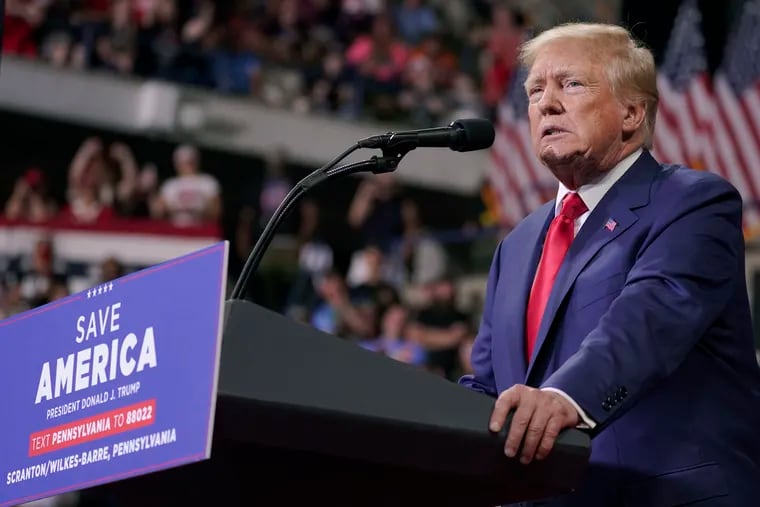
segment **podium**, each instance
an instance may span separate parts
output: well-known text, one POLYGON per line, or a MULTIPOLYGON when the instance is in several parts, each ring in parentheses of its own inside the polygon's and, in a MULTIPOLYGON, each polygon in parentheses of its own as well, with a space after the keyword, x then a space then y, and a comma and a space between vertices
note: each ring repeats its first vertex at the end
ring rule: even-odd
POLYGON ((414 367, 364 349, 243 300, 226 301, 221 363, 211 459, 201 462, 110 484, 84 492, 85 498, 110 499, 107 505, 150 507, 202 502, 212 505, 304 505, 324 502, 332 506, 489 506, 555 496, 571 491, 583 478, 590 454, 590 437, 577 429, 563 431, 548 459, 525 466, 503 454, 506 430, 496 435, 487 429, 494 400, 414 367))

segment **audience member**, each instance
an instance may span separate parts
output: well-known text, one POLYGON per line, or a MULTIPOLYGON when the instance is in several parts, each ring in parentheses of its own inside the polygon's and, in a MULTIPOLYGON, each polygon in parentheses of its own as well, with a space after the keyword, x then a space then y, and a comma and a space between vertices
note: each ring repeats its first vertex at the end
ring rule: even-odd
POLYGON ((440 24, 437 13, 431 5, 426 5, 423 0, 401 0, 400 4, 394 9, 394 21, 398 29, 399 34, 406 43, 412 46, 419 44, 425 37, 435 32, 440 28, 440 24))
POLYGON ((404 282, 416 286, 426 285, 444 276, 448 268, 448 262, 447 255, 442 244, 427 230, 421 218, 419 208, 415 202, 409 199, 405 199, 402 204, 401 209, 403 228, 400 241, 397 245, 395 253, 397 260, 401 263, 404 276, 404 282))
POLYGON ((319 297, 317 291, 325 275, 335 268, 334 252, 332 247, 324 236, 324 228, 317 203, 307 198, 302 201, 300 208, 300 220, 297 238, 298 244, 298 264, 297 271, 292 282, 285 307, 285 313, 298 320, 307 320, 308 311, 317 304, 319 297))
POLYGON ((393 114, 395 107, 395 98, 401 87, 401 79, 408 57, 408 47, 395 33, 392 18, 386 14, 376 16, 373 20, 371 32, 357 37, 348 48, 346 52, 346 61, 355 73, 355 84, 358 104, 362 104, 371 108, 375 115, 383 118, 393 114))
POLYGON ((381 353, 396 360, 406 363, 425 367, 427 363, 427 354, 425 349, 416 343, 407 340, 406 335, 409 323, 409 310, 400 304, 396 303, 388 307, 382 316, 382 322, 379 335, 375 338, 360 342, 360 346, 369 350, 381 353))
POLYGON ((93 137, 85 140, 76 153, 69 167, 67 195, 67 203, 62 212, 63 218, 79 223, 102 223, 108 221, 124 207, 128 207, 134 199, 138 184, 138 172, 137 165, 129 147, 122 143, 112 143, 106 151, 100 138, 93 137))
POLYGON ((101 284, 115 280, 125 274, 124 266, 122 264, 116 257, 110 256, 100 263, 96 279, 94 285, 101 284))
POLYGON ((219 183, 212 175, 201 172, 199 151, 192 145, 182 145, 175 150, 173 158, 176 175, 163 183, 158 197, 153 204, 152 214, 154 218, 165 219, 178 226, 194 226, 212 223, 218 223, 221 215, 221 197, 219 183))
POLYGON ((27 170, 16 182, 13 192, 5 206, 5 218, 12 220, 18 220, 37 223, 47 222, 57 213, 57 205, 49 194, 45 175, 40 169, 35 167, 27 170))
POLYGON ((366 178, 360 184, 355 194, 348 211, 348 225, 360 234, 356 239, 359 243, 358 247, 360 248, 369 243, 374 243, 385 249, 389 247, 393 239, 399 236, 402 231, 401 202, 401 196, 396 178, 392 173, 388 173, 366 178))
POLYGON ((428 364, 433 370, 450 379, 456 378, 458 374, 460 347, 471 332, 470 318, 456 307, 456 288, 454 280, 447 275, 428 285, 428 299, 426 303, 419 311, 410 326, 408 332, 409 339, 424 348, 428 354, 428 364))
POLYGON ((342 275, 334 270, 324 275, 318 287, 318 291, 321 301, 313 311, 310 322, 317 329, 353 340, 361 340, 373 337, 377 333, 375 328, 376 310, 372 300, 366 297, 353 298, 342 275))
POLYGON ((53 243, 46 237, 38 241, 30 255, 21 257, 15 271, 19 285, 21 298, 32 308, 50 302, 66 292, 66 277, 64 269, 56 263, 55 253, 53 243))

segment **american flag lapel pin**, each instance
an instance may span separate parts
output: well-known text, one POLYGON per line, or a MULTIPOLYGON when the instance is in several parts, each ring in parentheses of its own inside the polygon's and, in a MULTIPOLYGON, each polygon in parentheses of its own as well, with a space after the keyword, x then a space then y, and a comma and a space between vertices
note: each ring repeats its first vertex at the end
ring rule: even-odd
POLYGON ((604 227, 610 232, 614 231, 615 227, 617 226, 617 222, 611 218, 609 218, 604 227))

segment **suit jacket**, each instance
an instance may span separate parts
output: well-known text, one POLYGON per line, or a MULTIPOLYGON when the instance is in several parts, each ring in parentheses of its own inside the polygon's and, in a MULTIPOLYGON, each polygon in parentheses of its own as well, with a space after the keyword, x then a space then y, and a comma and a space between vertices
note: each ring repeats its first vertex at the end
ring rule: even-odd
POLYGON ((551 500, 545 505, 661 507, 683 505, 760 506, 760 371, 756 360, 745 277, 741 195, 730 184, 715 174, 671 165, 661 165, 645 150, 631 168, 611 187, 579 231, 556 278, 529 365, 524 358, 526 304, 547 229, 555 213, 552 201, 527 217, 499 244, 490 270, 484 314, 472 351, 473 375, 462 377, 460 384, 493 396, 516 384, 562 389, 597 423, 592 433, 591 467, 582 488, 568 496, 551 500))

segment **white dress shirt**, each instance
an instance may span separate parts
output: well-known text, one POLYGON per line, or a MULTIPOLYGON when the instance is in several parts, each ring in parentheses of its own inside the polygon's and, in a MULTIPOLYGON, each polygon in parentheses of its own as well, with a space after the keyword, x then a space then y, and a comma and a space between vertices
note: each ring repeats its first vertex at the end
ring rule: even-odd
MULTIPOLYGON (((575 234, 576 236, 588 217, 609 190, 630 168, 639 157, 643 150, 640 148, 622 160, 608 172, 603 175, 598 181, 579 187, 577 192, 589 210, 575 220, 575 234)), ((544 388, 543 390, 555 392, 565 398, 573 405, 583 422, 579 427, 584 428, 594 428, 596 422, 588 416, 582 408, 566 393, 556 388, 544 388)), ((555 215, 559 213, 562 201, 566 194, 572 192, 560 182, 555 203, 555 215)))

